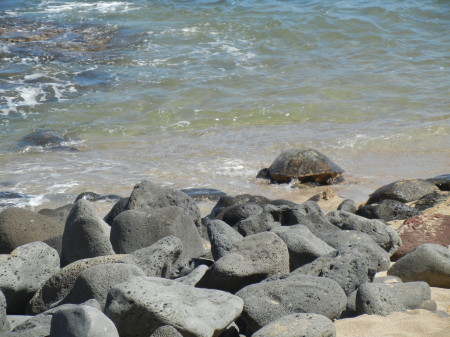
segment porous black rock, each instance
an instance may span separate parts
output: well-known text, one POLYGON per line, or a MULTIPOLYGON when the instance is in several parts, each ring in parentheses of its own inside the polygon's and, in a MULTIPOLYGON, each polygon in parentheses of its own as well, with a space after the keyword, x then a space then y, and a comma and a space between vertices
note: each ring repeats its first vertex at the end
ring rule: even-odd
POLYGON ((236 243, 230 251, 214 263, 198 284, 199 287, 218 289, 235 292, 247 285, 258 282, 271 275, 284 274, 289 272, 289 256, 287 247, 283 240, 274 233, 265 232, 248 236, 236 243))
POLYGON ((53 314, 51 319, 50 332, 49 337, 60 337, 64 336, 73 337, 77 336, 94 337, 119 337, 119 334, 113 322, 99 310, 93 307, 85 305, 81 305, 77 306, 62 308, 53 314))
POLYGON ((254 332, 284 316, 289 314, 302 313, 312 313, 322 315, 332 320, 338 318, 346 306, 347 298, 345 293, 339 285, 331 279, 324 277, 316 277, 301 275, 296 275, 283 279, 263 282, 250 285, 241 290, 235 294, 244 300, 244 310, 242 316, 246 323, 249 332, 254 332))
POLYGON ((325 277, 333 280, 338 283, 348 296, 361 285, 368 282, 372 282, 377 270, 377 261, 370 255, 356 248, 346 247, 322 256, 312 262, 301 267, 293 271, 290 275, 307 275, 317 277, 325 277))
POLYGON ((144 180, 134 186, 134 188, 125 207, 125 210, 131 210, 151 213, 160 208, 170 206, 175 206, 181 208, 186 215, 191 217, 197 228, 201 229, 201 216, 199 207, 193 199, 186 194, 178 190, 168 187, 160 186, 148 181, 144 180))
POLYGON ((38 213, 45 216, 50 218, 60 224, 63 229, 64 227, 68 216, 74 205, 75 204, 68 204, 63 206, 62 206, 55 209, 41 209, 38 213))
POLYGON ((387 274, 399 277, 403 282, 414 281, 422 281, 427 282, 430 286, 435 287, 450 288, 450 249, 436 244, 424 244, 419 246, 411 252, 401 258, 388 270, 387 274))
POLYGON ((293 314, 286 315, 268 324, 253 334, 252 337, 336 337, 336 329, 332 321, 323 315, 308 313, 295 313, 293 314))
POLYGON ((218 260, 231 250, 235 244, 243 239, 243 236, 240 234, 226 223, 220 220, 210 220, 207 224, 207 231, 210 243, 211 243, 211 252, 214 260, 218 260))
POLYGON ((399 301, 391 290, 385 285, 381 283, 364 283, 359 288, 356 294, 356 313, 360 315, 364 314, 386 316, 394 312, 400 312, 406 310, 405 306, 399 301))
POLYGON ((60 224, 45 216, 22 208, 12 207, 6 209, 0 213, 0 254, 8 254, 18 247, 25 244, 46 239, 63 233, 64 229, 60 224))
POLYGON ((366 205, 360 208, 356 213, 356 214, 369 219, 380 219, 384 221, 400 220, 409 218, 418 215, 420 212, 415 208, 407 205, 397 200, 385 199, 378 204, 374 204, 366 205))
POLYGON ((99 264, 84 270, 79 274, 67 296, 59 304, 68 304, 66 303, 80 304, 90 299, 96 299, 100 304, 102 308, 104 307, 108 291, 116 285, 129 280, 135 277, 141 276, 145 276, 145 273, 138 267, 136 265, 124 263, 111 263, 107 264, 99 264))
POLYGON ((126 206, 129 200, 128 196, 127 198, 122 198, 117 201, 108 213, 104 218, 103 220, 108 224, 111 225, 115 217, 119 214, 125 210, 125 206, 126 206))
POLYGON ((183 244, 183 252, 181 258, 200 257, 206 253, 203 241, 191 217, 184 210, 179 207, 173 206, 169 206, 156 209, 149 213, 131 210, 125 211, 116 216, 111 226, 110 240, 115 251, 120 254, 127 254, 139 249, 147 247, 167 236, 174 236, 180 239, 183 244))
POLYGON ((276 234, 286 243, 289 252, 290 270, 294 270, 301 266, 311 262, 321 256, 334 251, 334 249, 311 233, 307 227, 303 225, 294 225, 292 226, 282 226, 272 229, 271 231, 276 234))
POLYGON ((392 256, 401 244, 401 240, 397 232, 388 226, 383 222, 376 219, 368 219, 349 212, 341 211, 332 211, 327 214, 327 217, 330 222, 337 227, 344 230, 356 230, 365 233, 371 237, 377 244, 392 256))
POLYGON ((67 219, 62 240, 62 248, 61 261, 63 266, 78 260, 99 256, 111 255, 115 253, 109 240, 110 228, 102 219, 98 217, 95 210, 89 201, 81 199, 73 207, 67 219))
POLYGON ((35 293, 44 283, 53 274, 60 270, 60 261, 57 251, 42 242, 34 242, 21 246, 16 249, 9 255, 3 255, 0 259, 0 289, 5 296, 7 303, 7 310, 8 314, 24 314, 27 304, 35 293))
POLYGON ((2 291, 0 289, 0 333, 7 331, 9 331, 11 327, 7 317, 7 304, 6 299, 2 291))
POLYGON ((181 189, 180 191, 186 194, 192 198, 196 201, 205 201, 207 200, 212 201, 216 201, 220 199, 220 197, 222 197, 226 195, 226 193, 222 191, 216 189, 208 188, 190 188, 186 189, 181 189))
POLYGON ((342 201, 337 208, 337 210, 342 211, 344 211, 352 213, 356 213, 358 209, 356 202, 350 199, 346 199, 342 201))
POLYGON ((121 198, 120 196, 113 194, 105 194, 101 195, 94 192, 84 192, 78 195, 75 200, 75 203, 80 200, 82 199, 87 200, 92 202, 101 201, 107 201, 105 200, 111 201, 120 200, 121 198))
POLYGON ((418 309, 428 309, 431 305, 432 311, 436 309, 436 302, 433 306, 433 302, 431 295, 431 288, 426 282, 420 281, 414 282, 397 282, 384 284, 404 307, 409 310, 418 309))
POLYGON ((396 200, 401 202, 406 203, 420 199, 423 196, 432 192, 440 190, 434 184, 426 180, 422 179, 402 179, 381 187, 375 191, 371 194, 367 204, 379 203, 383 200, 388 199, 396 200))
POLYGON ((243 306, 243 299, 222 291, 207 289, 200 289, 185 285, 175 281, 152 277, 137 277, 116 286, 109 292, 105 309, 105 313, 115 324, 121 337, 142 336, 149 336, 162 326, 170 325, 176 328, 182 335, 191 336, 217 336, 232 322, 241 314, 243 306))

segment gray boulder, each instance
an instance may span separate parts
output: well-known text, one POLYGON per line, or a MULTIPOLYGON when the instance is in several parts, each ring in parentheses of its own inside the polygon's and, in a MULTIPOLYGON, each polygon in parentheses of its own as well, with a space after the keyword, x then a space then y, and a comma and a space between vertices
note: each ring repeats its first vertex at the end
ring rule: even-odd
POLYGON ((318 258, 314 261, 299 268, 293 271, 290 275, 306 275, 320 277, 325 277, 333 280, 340 285, 348 296, 361 285, 372 281, 376 272, 376 263, 373 262, 371 256, 354 248, 348 247, 338 250, 318 258))
POLYGON ((332 232, 337 232, 340 230, 329 222, 328 218, 325 216, 317 203, 313 201, 308 201, 292 209, 285 221, 282 225, 291 225, 298 224, 305 225, 314 235, 323 240, 323 236, 332 232))
POLYGON ((233 226, 240 221, 245 219, 252 215, 256 215, 262 213, 263 209, 261 206, 255 203, 247 202, 249 203, 237 204, 226 208, 217 215, 216 219, 221 220, 228 224, 228 225, 233 226))
POLYGON ((394 312, 405 311, 406 309, 402 303, 400 303, 394 294, 387 286, 381 283, 365 283, 360 286, 356 295, 356 313, 361 315, 364 314, 386 316, 394 312))
POLYGON ((11 327, 7 317, 7 304, 6 299, 2 291, 0 291, 0 333, 7 331, 9 331, 11 327))
POLYGON ((246 323, 249 332, 253 332, 286 315, 297 313, 313 313, 322 315, 332 320, 338 318, 346 306, 347 298, 341 287, 334 281, 325 277, 315 277, 301 275, 291 276, 285 279, 263 282, 247 286, 235 294, 244 300, 244 311, 242 316, 246 323))
POLYGON ((327 214, 328 220, 337 227, 344 230, 356 230, 367 234, 382 248, 387 251, 391 256, 401 246, 401 240, 397 232, 381 221, 375 219, 371 220, 345 211, 332 211, 327 214))
POLYGON ((8 315, 7 318, 9 322, 10 326, 10 329, 7 331, 11 331, 15 329, 15 327, 20 325, 29 319, 30 319, 34 316, 22 315, 8 315))
POLYGON ((395 200, 386 199, 377 204, 365 205, 355 213, 363 217, 371 219, 380 219, 384 221, 388 221, 406 219, 421 214, 418 210, 399 201, 395 200))
POLYGON ((354 201, 350 199, 345 199, 345 200, 341 202, 337 208, 338 211, 344 211, 352 213, 356 213, 358 209, 358 206, 355 201, 354 201))
POLYGON ((59 304, 60 301, 68 294, 79 274, 84 270, 96 265, 100 264, 116 262, 124 257, 124 255, 113 255, 109 256, 102 256, 94 258, 80 260, 72 263, 51 275, 34 294, 28 305, 26 312, 29 314, 35 315, 43 312, 59 304))
POLYGON ((243 194, 242 195, 232 196, 223 196, 218 200, 216 204, 213 208, 208 216, 208 218, 212 219, 216 219, 224 210, 230 207, 237 205, 242 205, 248 203, 259 205, 261 207, 263 207, 271 201, 267 198, 262 196, 243 194))
POLYGON ((389 199, 396 200, 405 203, 417 200, 423 196, 432 192, 440 190, 434 184, 426 180, 420 179, 402 179, 381 187, 375 191, 371 194, 367 204, 371 204, 381 202, 382 200, 389 199))
POLYGON ((182 208, 173 206, 169 206, 153 210, 150 214, 138 211, 125 211, 116 216, 111 226, 111 234, 110 239, 114 248, 117 253, 131 253, 139 249, 147 247, 161 239, 168 236, 174 236, 180 239, 183 245, 183 252, 180 258, 195 257, 199 257, 205 254, 206 250, 202 239, 191 217, 185 214, 182 208))
POLYGON ((52 314, 41 314, 36 316, 32 316, 16 325, 11 331, 4 333, 0 335, 2 337, 48 337, 50 333, 50 329, 52 314))
POLYGON ((100 303, 102 308, 104 307, 108 291, 114 286, 120 283, 125 282, 135 277, 141 276, 145 276, 145 273, 135 265, 123 263, 111 263, 107 264, 99 264, 91 267, 85 270, 80 273, 70 291, 60 304, 67 303, 80 304, 90 299, 95 299, 100 303))
POLYGON ((5 296, 7 303, 7 310, 8 314, 23 314, 27 304, 34 294, 44 283, 50 276, 60 270, 60 260, 57 252, 42 242, 33 242, 19 247, 13 251, 10 255, 0 255, 0 269, 3 273, 0 273, 0 289, 5 296))
POLYGON ((108 213, 104 218, 103 220, 109 225, 111 225, 115 217, 119 214, 124 211, 127 204, 129 200, 129 198, 122 198, 117 201, 108 213))
POLYGON ((59 235, 55 236, 54 236, 41 241, 57 251, 59 256, 63 255, 62 254, 62 234, 59 235))
POLYGON ((136 336, 148 336, 155 332, 160 326, 170 325, 176 328, 182 335, 191 336, 216 336, 241 314, 244 302, 238 297, 221 291, 206 289, 200 289, 184 285, 171 280, 151 277, 138 277, 118 285, 110 290, 105 309, 106 314, 115 324, 121 337, 136 336))
POLYGON ((234 292, 247 285, 258 282, 271 275, 283 274, 289 272, 289 256, 287 247, 283 240, 274 233, 266 232, 249 236, 236 243, 231 251, 215 262, 198 284, 199 287, 218 289, 234 292))
POLYGON ((0 213, 0 254, 9 254, 16 248, 22 245, 33 242, 40 241, 63 233, 64 227, 50 218, 22 208, 10 207, 0 213))
POLYGON ((164 325, 166 326, 162 326, 155 330, 155 332, 149 337, 182 337, 184 336, 180 334, 177 329, 172 326, 168 325, 164 325))
POLYGON ((253 334, 252 337, 336 337, 336 329, 332 321, 323 315, 308 313, 296 313, 284 316, 265 326, 253 334))
POLYGON ((292 226, 282 226, 272 229, 271 231, 279 236, 286 244, 289 252, 290 270, 294 270, 301 266, 311 262, 321 256, 336 250, 312 234, 310 230, 305 225, 294 225, 292 226))
POLYGON ((211 253, 215 261, 219 259, 232 250, 235 244, 243 239, 243 236, 223 221, 219 220, 210 220, 207 225, 207 231, 210 243, 211 243, 211 253))
POLYGON ((208 270, 208 266, 204 265, 200 265, 187 275, 174 279, 176 281, 181 283, 185 285, 194 286, 196 286, 203 277, 208 270))
POLYGON ((95 210, 89 201, 81 199, 73 207, 67 219, 62 241, 62 252, 61 259, 62 265, 67 265, 78 260, 95 257, 115 254, 113 249, 109 240, 109 226, 101 219, 97 215, 95 210))
POLYGON ((433 301, 431 298, 431 290, 429 285, 426 282, 419 281, 415 282, 398 282, 394 283, 384 284, 391 292, 401 304, 403 304, 406 309, 427 309, 430 305, 433 306, 433 301))
MULTIPOLYGON (((55 209, 41 209, 38 213, 45 216, 50 218, 54 221, 60 224, 62 229, 64 229, 65 224, 72 208, 73 208, 74 204, 68 204, 55 209)), ((62 235, 62 230, 61 233, 62 235)))
POLYGON ((113 322, 98 309, 84 305, 80 305, 75 307, 64 308, 53 314, 51 320, 50 337, 59 337, 63 336, 68 337, 119 337, 119 334, 113 322))
POLYGON ((436 244, 424 244, 419 246, 414 250, 401 258, 388 270, 387 274, 399 277, 403 282, 414 281, 422 281, 427 282, 430 286, 435 287, 450 288, 450 249, 436 244))
POLYGON ((199 207, 193 199, 183 192, 167 187, 160 186, 144 180, 136 184, 125 207, 125 210, 133 210, 143 212, 152 213, 157 209, 169 206, 175 206, 181 208, 185 214, 191 217, 197 228, 201 229, 201 215, 199 207))
POLYGON ((183 249, 183 244, 179 238, 172 236, 168 236, 159 240, 150 246, 137 250, 126 256, 120 259, 120 262, 133 264, 137 266, 148 276, 168 277, 171 270, 176 261, 178 260, 182 253, 183 249))

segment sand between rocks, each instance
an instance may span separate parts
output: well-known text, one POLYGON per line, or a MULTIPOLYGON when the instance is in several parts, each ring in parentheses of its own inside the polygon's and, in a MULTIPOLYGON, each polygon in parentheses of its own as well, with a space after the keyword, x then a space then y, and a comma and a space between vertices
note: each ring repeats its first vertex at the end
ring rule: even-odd
MULTIPOLYGON (((337 333, 336 337, 450 337, 450 317, 443 318, 436 313, 420 309, 415 310, 409 310, 406 312, 396 312, 385 317, 374 315, 363 315, 353 318, 338 320, 335 323, 337 333)), ((450 314, 450 289, 436 288, 432 288, 432 299, 437 302, 438 310, 445 311, 450 314)))

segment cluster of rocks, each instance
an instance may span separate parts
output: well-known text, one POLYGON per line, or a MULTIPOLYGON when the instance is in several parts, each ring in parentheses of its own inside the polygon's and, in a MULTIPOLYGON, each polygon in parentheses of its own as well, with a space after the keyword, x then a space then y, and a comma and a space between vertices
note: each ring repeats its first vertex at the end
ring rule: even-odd
POLYGON ((184 192, 143 181, 137 184, 129 197, 120 199, 103 219, 98 216, 88 195, 80 196, 75 203, 55 210, 43 210, 41 214, 13 207, 0 213, 0 306, 0 337, 29 336, 90 336, 94 337, 219 336, 336 336, 334 320, 363 314, 388 315, 393 312, 419 308, 436 312, 436 304, 431 298, 430 286, 450 288, 450 251, 446 246, 432 243, 421 244, 402 257, 391 267, 391 258, 402 246, 402 238, 380 217, 372 217, 386 212, 381 206, 386 199, 403 203, 418 199, 416 211, 430 204, 424 196, 442 192, 430 181, 428 186, 421 180, 409 180, 390 184, 373 193, 366 206, 358 209, 353 201, 345 200, 337 210, 325 214, 316 202, 308 201, 302 204, 251 195, 221 196, 209 215, 202 218, 196 201, 184 192), (374 277, 378 271, 387 271, 388 276, 381 278, 374 277), (370 217, 364 217, 369 206, 374 207, 370 217), (424 185, 422 192, 417 193, 418 186, 424 185))

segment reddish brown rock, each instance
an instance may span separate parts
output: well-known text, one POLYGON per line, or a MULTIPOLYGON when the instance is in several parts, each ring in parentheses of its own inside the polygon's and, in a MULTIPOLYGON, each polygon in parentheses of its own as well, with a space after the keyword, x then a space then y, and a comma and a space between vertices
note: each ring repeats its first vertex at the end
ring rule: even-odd
POLYGON ((420 215, 407 219, 397 230, 402 240, 402 245, 392 257, 392 260, 397 260, 413 250, 421 244, 430 243, 438 244, 446 247, 450 245, 450 215, 435 214, 431 215, 420 215))

